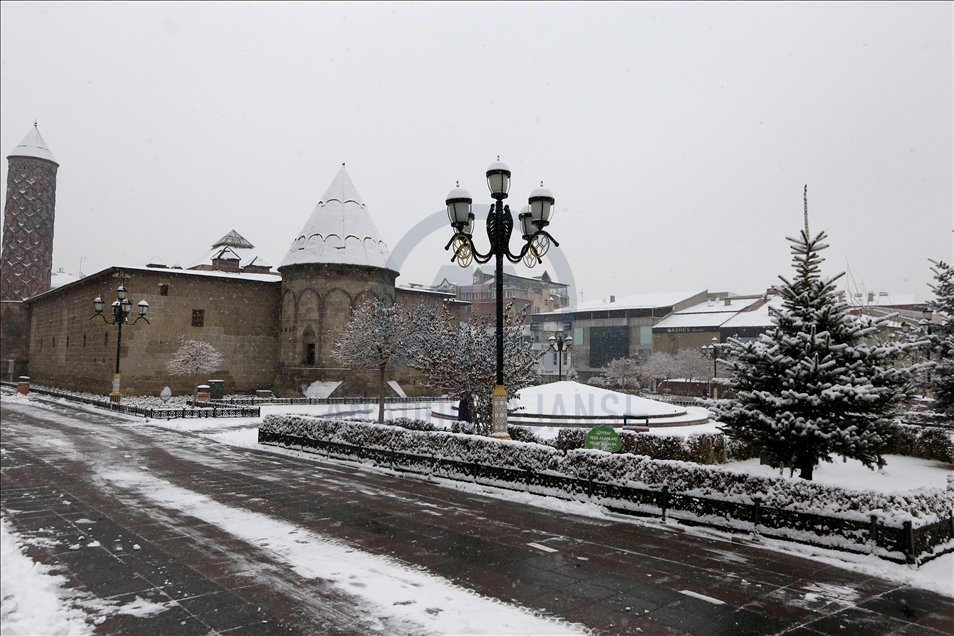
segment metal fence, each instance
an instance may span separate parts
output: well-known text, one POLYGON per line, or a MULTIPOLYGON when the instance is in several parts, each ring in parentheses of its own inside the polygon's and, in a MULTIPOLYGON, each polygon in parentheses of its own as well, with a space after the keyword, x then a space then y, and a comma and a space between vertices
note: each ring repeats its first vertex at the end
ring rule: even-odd
MULTIPOLYGON (((212 404, 195 408, 165 408, 141 407, 112 402, 107 399, 85 397, 51 389, 39 388, 30 386, 30 392, 78 403, 86 404, 118 413, 150 418, 163 419, 241 418, 260 417, 260 407, 224 407, 218 404, 212 404)), ((17 383, 1 382, 3 386, 15 388, 17 383)))

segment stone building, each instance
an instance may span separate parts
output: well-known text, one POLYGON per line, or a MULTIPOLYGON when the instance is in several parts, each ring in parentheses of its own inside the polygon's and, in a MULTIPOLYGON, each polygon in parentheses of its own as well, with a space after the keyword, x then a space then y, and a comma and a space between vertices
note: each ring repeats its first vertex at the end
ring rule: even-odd
MULTIPOLYGON (((282 396, 300 396, 317 384, 337 386, 334 395, 376 395, 377 377, 361 370, 342 368, 331 355, 335 340, 345 327, 355 306, 372 297, 405 304, 463 307, 451 294, 394 287, 398 272, 387 268, 388 250, 343 166, 275 271, 251 243, 232 229, 188 269, 170 268, 154 259, 147 265, 135 267, 116 266, 27 299, 24 304, 29 314, 28 344, 30 376, 36 383, 106 393, 116 367, 118 327, 93 314, 93 298, 101 297, 108 307, 123 283, 134 308, 143 300, 149 305, 147 320, 124 326, 119 354, 122 395, 155 394, 168 384, 175 393, 191 392, 191 379, 170 376, 165 365, 185 337, 209 342, 224 355, 225 364, 207 379, 223 379, 226 393, 240 393, 269 388, 282 396)), ((426 392, 413 372, 400 368, 391 378, 410 394, 426 392)))

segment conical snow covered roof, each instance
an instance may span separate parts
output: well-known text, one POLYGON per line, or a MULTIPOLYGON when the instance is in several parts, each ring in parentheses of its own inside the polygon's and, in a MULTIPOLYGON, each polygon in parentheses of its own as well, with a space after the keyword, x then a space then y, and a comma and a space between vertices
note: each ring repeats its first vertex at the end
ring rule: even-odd
POLYGON ((312 263, 347 264, 386 268, 389 255, 389 251, 352 182, 344 166, 340 170, 317 205, 283 260, 281 266, 312 263))
POLYGON ((37 127, 34 125, 34 129, 18 144, 14 150, 8 157, 33 157, 47 160, 59 165, 49 149, 47 144, 40 134, 37 127))

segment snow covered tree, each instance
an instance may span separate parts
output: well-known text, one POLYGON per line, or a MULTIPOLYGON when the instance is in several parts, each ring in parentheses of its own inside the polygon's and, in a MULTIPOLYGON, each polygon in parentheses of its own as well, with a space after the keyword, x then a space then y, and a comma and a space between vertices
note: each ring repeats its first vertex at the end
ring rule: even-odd
POLYGON ((932 270, 936 284, 931 286, 936 298, 929 302, 929 306, 940 319, 940 323, 925 324, 926 336, 930 344, 930 350, 937 361, 931 372, 930 383, 934 399, 934 409, 941 414, 954 418, 954 268, 942 261, 931 261, 934 266, 932 270))
POLYGON ((678 351, 675 356, 675 360, 677 375, 691 382, 696 380, 707 381, 712 378, 713 371, 712 364, 702 356, 702 350, 695 348, 686 348, 678 351))
MULTIPOLYGON (((428 385, 438 390, 449 391, 467 401, 469 411, 474 421, 474 433, 489 435, 491 419, 491 397, 496 384, 496 336, 492 318, 475 319, 473 323, 456 323, 446 314, 432 321, 431 326, 424 338, 424 343, 411 366, 422 372, 428 385)), ((504 367, 504 379, 509 398, 515 397, 519 390, 535 383, 538 358, 530 343, 524 341, 522 315, 512 312, 512 307, 507 307, 503 331, 504 367)))
POLYGON ((411 310, 399 305, 394 305, 386 300, 370 300, 355 309, 347 326, 335 343, 332 355, 340 364, 363 370, 376 372, 378 376, 378 423, 384 423, 384 399, 386 392, 386 374, 395 364, 410 362, 420 347, 422 338, 435 312, 423 306, 411 310))
POLYGON ((656 387, 656 380, 665 380, 677 376, 675 359, 671 354, 661 351, 652 353, 648 360, 642 365, 641 369, 643 377, 647 384, 651 385, 651 389, 655 391, 656 387))
POLYGON ((624 392, 637 392, 640 388, 639 377, 642 371, 637 360, 630 358, 618 358, 610 362, 606 367, 603 373, 606 383, 605 385, 612 388, 616 388, 624 392))
POLYGON ((193 387, 193 407, 197 402, 197 391, 199 374, 212 372, 220 369, 223 362, 223 356, 209 343, 192 339, 182 339, 182 343, 172 359, 167 362, 166 367, 171 374, 179 376, 191 376, 193 387))
POLYGON ((887 320, 852 315, 849 306, 838 297, 834 284, 841 275, 826 280, 821 277, 819 252, 826 248, 824 231, 811 239, 808 230, 806 197, 805 227, 799 238, 790 239, 796 273, 791 282, 782 277, 783 308, 772 311, 774 327, 756 342, 744 343, 732 338, 728 342, 730 360, 725 364, 736 373, 726 384, 735 391, 736 399, 716 401, 715 413, 729 436, 763 449, 777 465, 788 465, 800 471, 800 477, 810 480, 818 461, 832 461, 832 454, 859 460, 868 467, 885 465, 882 455, 890 441, 892 410, 910 394, 911 369, 896 363, 913 344, 891 341, 878 343, 874 335, 878 328, 887 325, 887 320))

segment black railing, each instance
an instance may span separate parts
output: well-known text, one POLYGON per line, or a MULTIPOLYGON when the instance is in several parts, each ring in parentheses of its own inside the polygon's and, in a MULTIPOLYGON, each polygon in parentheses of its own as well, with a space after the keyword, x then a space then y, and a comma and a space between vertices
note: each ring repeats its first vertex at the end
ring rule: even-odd
MULTIPOLYGON (((260 407, 223 407, 217 404, 195 408, 168 408, 142 407, 112 402, 105 398, 96 398, 80 396, 66 392, 30 386, 30 392, 78 403, 89 405, 119 413, 149 418, 160 419, 241 418, 260 417, 260 407)), ((16 383, 2 382, 2 386, 16 387, 16 383)))
MULTIPOLYGON (((307 398, 285 398, 269 397, 265 398, 251 396, 247 397, 233 397, 216 400, 212 402, 219 405, 230 404, 255 405, 271 404, 278 405, 324 405, 347 404, 377 404, 379 400, 375 397, 307 398)), ((385 397, 384 402, 390 404, 408 404, 442 402, 458 402, 459 398, 443 396, 422 396, 420 397, 385 397)))

